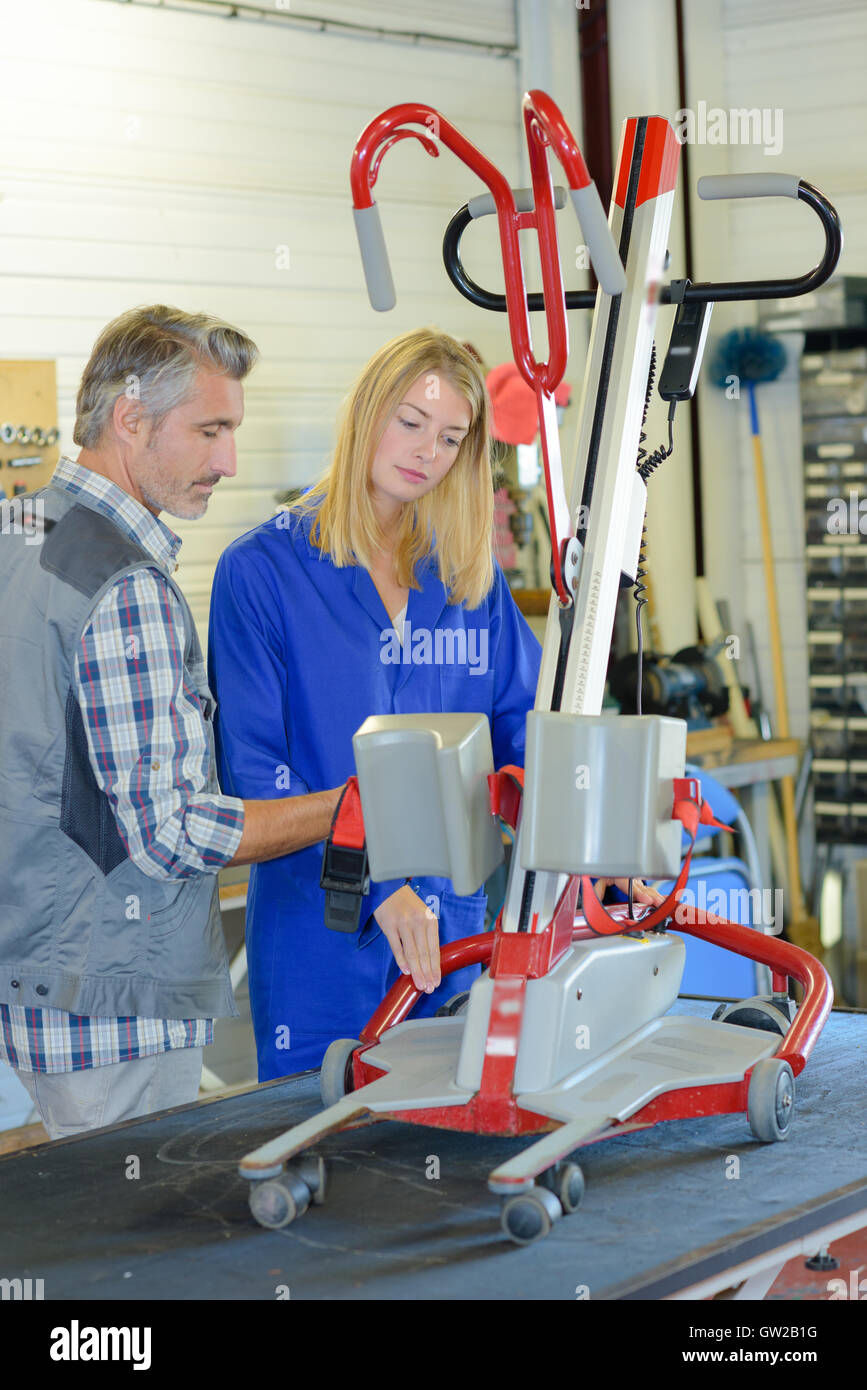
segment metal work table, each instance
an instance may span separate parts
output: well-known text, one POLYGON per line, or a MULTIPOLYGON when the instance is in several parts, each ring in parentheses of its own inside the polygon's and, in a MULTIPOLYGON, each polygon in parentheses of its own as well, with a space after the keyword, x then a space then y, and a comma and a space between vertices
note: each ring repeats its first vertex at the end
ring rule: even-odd
MULTIPOLYGON (((754 1141, 744 1115, 673 1122, 590 1145, 578 1152, 588 1188, 580 1211, 557 1222, 548 1238, 523 1249, 510 1244, 500 1232, 498 1200, 487 1192, 484 1179, 496 1160, 528 1141, 484 1138, 385 1122, 330 1136, 319 1148, 329 1162, 327 1201, 282 1231, 266 1231, 253 1221, 236 1167, 240 1156, 319 1108, 316 1074, 308 1074, 0 1158, 0 1274, 43 1278, 45 1299, 274 1300, 278 1286, 287 1286, 292 1300, 615 1299, 696 1298, 747 1279, 740 1296, 761 1298, 784 1262, 867 1224, 867 1109, 864 1105, 867 1013, 834 1012, 797 1084, 796 1110, 789 1140, 768 1146, 754 1141), (133 1155, 140 1161, 140 1177, 128 1178, 133 1155)), ((679 1000, 675 1011, 711 1015, 713 1002, 679 1000)))

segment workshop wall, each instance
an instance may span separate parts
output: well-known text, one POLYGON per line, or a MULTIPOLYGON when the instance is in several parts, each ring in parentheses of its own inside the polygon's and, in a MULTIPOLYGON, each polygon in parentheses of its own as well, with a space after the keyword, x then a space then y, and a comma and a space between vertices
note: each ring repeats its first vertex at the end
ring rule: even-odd
MULTIPOLYGON (((863 76, 867 59, 867 12, 860 0, 826 0, 819 11, 812 0, 703 0, 701 7, 686 6, 690 81, 689 105, 768 111, 769 144, 694 145, 694 180, 703 173, 763 171, 799 174, 825 192, 840 213, 845 239, 838 275, 867 272, 867 182, 861 150, 867 119, 867 96, 863 76)), ((736 632, 750 619, 757 635, 765 701, 773 707, 773 689, 746 399, 728 401, 705 381, 700 389, 702 435, 706 568, 715 595, 729 599, 736 632)), ((803 509, 798 361, 800 337, 787 335, 789 366, 781 378, 757 392, 768 476, 776 571, 792 732, 801 737, 807 733, 808 707, 803 509)), ((804 273, 819 257, 823 242, 814 216, 788 199, 743 200, 729 204, 702 203, 694 196, 697 278, 753 278, 804 273)), ((714 340, 731 327, 756 321, 754 307, 717 305, 710 330, 714 340)))
MULTIPOLYGON (((379 317, 368 308, 355 240, 348 183, 350 153, 360 130, 379 109, 406 99, 424 100, 446 112, 500 166, 519 174, 521 137, 514 5, 508 0, 429 5, 318 3, 304 9, 377 30, 326 29, 91 0, 40 0, 6 17, 0 54, 0 110, 3 128, 16 132, 0 149, 0 358, 57 358, 61 446, 73 455, 74 392, 94 339, 107 320, 134 304, 160 301, 215 312, 244 328, 260 345, 263 360, 248 383, 246 419, 239 434, 239 478, 218 488, 204 520, 176 525, 184 538, 179 576, 204 636, 213 564, 230 540, 272 513, 275 492, 309 481, 326 464, 338 402, 365 359, 386 339, 421 323, 434 323, 474 342, 492 365, 509 354, 505 324, 460 300, 444 273, 439 248, 448 218, 478 187, 447 152, 435 168, 417 145, 399 145, 388 157, 378 188, 398 295, 397 310, 379 317), (390 26, 433 36, 419 43, 388 35, 390 26), (438 42, 440 34, 466 40, 463 44, 438 42)), ((473 270, 483 282, 503 287, 493 219, 473 237, 473 270)))

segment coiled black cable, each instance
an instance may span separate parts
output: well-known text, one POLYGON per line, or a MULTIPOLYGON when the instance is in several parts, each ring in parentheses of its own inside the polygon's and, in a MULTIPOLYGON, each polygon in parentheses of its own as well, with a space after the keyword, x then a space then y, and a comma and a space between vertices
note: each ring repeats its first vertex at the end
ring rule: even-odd
MULTIPOLYGON (((643 446, 647 437, 644 430, 652 394, 657 365, 655 344, 653 343, 643 411, 636 467, 639 475, 645 483, 658 466, 673 453, 673 419, 677 402, 671 401, 668 416, 668 445, 659 447, 649 455, 643 446)), ((643 655, 643 639, 641 623, 641 612, 647 601, 645 595, 647 586, 642 582, 647 576, 647 529, 645 516, 642 532, 635 583, 633 593, 636 603, 637 671, 636 714, 642 715, 643 655)))
MULTIPOLYGON (((676 401, 670 403, 668 417, 668 446, 661 446, 649 455, 643 446, 646 439, 644 428, 652 395, 657 365, 655 342, 651 349, 651 357, 642 418, 636 467, 639 475, 645 483, 658 466, 673 453, 673 423, 676 401)), ((640 717, 642 710, 643 662, 643 638, 640 613, 647 602, 645 595, 647 587, 643 582, 647 575, 647 529, 645 512, 633 595, 636 602, 637 663, 636 712, 640 717)), ((628 890, 628 910, 630 919, 634 921, 633 879, 629 878, 628 890)))

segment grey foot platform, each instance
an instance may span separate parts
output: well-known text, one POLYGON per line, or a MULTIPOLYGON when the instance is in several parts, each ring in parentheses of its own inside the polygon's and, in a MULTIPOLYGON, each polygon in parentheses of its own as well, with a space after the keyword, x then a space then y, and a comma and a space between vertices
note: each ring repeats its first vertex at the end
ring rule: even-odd
MULTIPOLYGON (((673 1122, 590 1145, 576 1152, 588 1184, 582 1208, 557 1222, 548 1238, 523 1249, 512 1245, 499 1230, 499 1202, 485 1187, 490 1170, 526 1146, 528 1139, 491 1139, 385 1121, 327 1136, 316 1147, 329 1164, 326 1201, 280 1232, 258 1227, 247 1207, 249 1186, 236 1172, 241 1156, 320 1109, 317 1075, 309 1074, 8 1156, 0 1161, 0 1275, 43 1278, 45 1299, 274 1300, 277 1286, 288 1285, 292 1299, 413 1300, 568 1300, 585 1291, 591 1300, 681 1297, 796 1244, 820 1245, 819 1233, 867 1225, 867 1015, 835 1011, 796 1086, 796 1110, 789 1139, 769 1146, 755 1141, 743 1114, 673 1122), (127 1177, 133 1155, 139 1159, 140 1177, 127 1177)), ((709 1018, 714 1004, 679 1001, 675 1011, 709 1018)))

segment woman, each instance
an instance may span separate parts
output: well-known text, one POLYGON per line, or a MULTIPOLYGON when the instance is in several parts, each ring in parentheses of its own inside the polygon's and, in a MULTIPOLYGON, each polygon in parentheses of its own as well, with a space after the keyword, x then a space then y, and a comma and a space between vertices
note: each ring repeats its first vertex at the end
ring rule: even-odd
MULTIPOLYGON (((525 717, 534 700, 541 651, 492 556, 493 493, 488 453, 488 405, 482 373, 469 353, 448 335, 417 329, 386 344, 365 367, 346 402, 332 463, 322 481, 291 508, 235 541, 219 560, 212 593, 210 643, 211 684, 218 700, 218 752, 223 791, 249 799, 296 795, 336 787, 354 772, 351 737, 370 714, 451 711, 483 712, 490 721, 495 766, 523 762, 525 717)), ((476 967, 440 979, 438 946, 484 929, 485 893, 460 898, 443 878, 372 884, 362 903, 359 932, 345 935, 325 928, 320 844, 252 868, 247 914, 247 948, 250 994, 261 1081, 317 1066, 334 1037, 355 1037, 401 970, 425 991, 415 1015, 432 1014, 445 999, 471 985, 476 967)))

